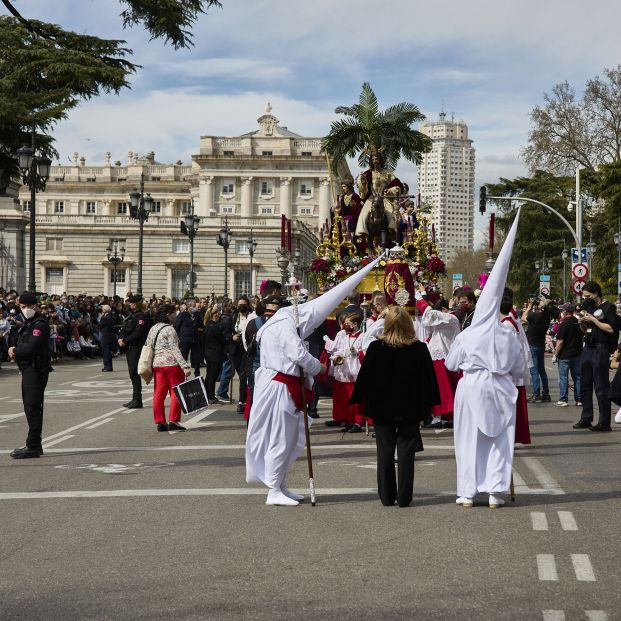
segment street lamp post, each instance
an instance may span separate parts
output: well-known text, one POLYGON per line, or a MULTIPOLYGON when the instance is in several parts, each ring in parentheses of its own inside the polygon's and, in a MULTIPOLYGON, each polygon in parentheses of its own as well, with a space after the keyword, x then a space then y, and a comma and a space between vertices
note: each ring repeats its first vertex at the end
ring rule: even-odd
POLYGON ((617 266, 618 272, 617 282, 618 292, 618 297, 621 297, 621 218, 618 218, 618 231, 614 235, 614 241, 616 245, 617 249, 617 254, 618 262, 617 266))
MULTIPOLYGON (((543 256, 541 261, 537 260, 534 265, 536 269, 540 272, 540 293, 542 287, 541 283, 550 280, 544 277, 549 273, 553 266, 552 260, 546 258, 544 250, 543 256)), ((552 294, 551 293, 551 283, 547 286, 549 286, 548 295, 552 294)))
POLYGON ((21 169, 24 185, 28 186, 31 192, 30 209, 29 254, 29 269, 28 290, 34 294, 36 291, 35 262, 36 254, 35 245, 36 241, 35 230, 35 215, 36 191, 44 191, 50 172, 51 160, 43 155, 35 156, 35 127, 33 122, 31 133, 31 146, 24 145, 17 151, 19 168, 21 169))
POLYGON ((564 246, 561 255, 562 260, 563 264, 563 301, 565 302, 567 298, 567 289, 566 282, 567 284, 566 273, 566 264, 569 254, 565 246, 565 240, 563 240, 564 246))
POLYGON ((253 236, 253 231, 251 227, 249 236, 246 241, 247 247, 250 257, 250 295, 253 295, 255 290, 254 285, 253 259, 258 243, 253 236))
POLYGON ((107 261, 113 265, 113 296, 116 297, 117 293, 117 268, 119 264, 123 262, 124 258, 125 248, 120 246, 119 240, 116 239, 111 241, 107 249, 107 261))
POLYGON ((225 254, 224 271, 224 297, 228 299, 228 251, 233 234, 228 225, 228 219, 226 216, 225 221, 225 226, 221 228, 216 239, 218 245, 222 246, 225 254))
POLYGON ((190 293, 190 297, 194 297, 195 278, 194 269, 194 239, 197 234, 200 222, 200 218, 194 215, 194 205, 192 201, 191 208, 191 213, 184 216, 181 222, 181 232, 189 238, 190 246, 190 270, 188 278, 188 284, 190 293))
POLYGON ((153 200, 150 194, 144 194, 144 173, 141 173, 140 190, 135 189, 129 194, 130 198, 130 215, 132 219, 138 219, 140 227, 139 232, 139 246, 138 269, 138 275, 137 294, 142 295, 143 261, 143 251, 144 223, 148 218, 153 206, 153 200))

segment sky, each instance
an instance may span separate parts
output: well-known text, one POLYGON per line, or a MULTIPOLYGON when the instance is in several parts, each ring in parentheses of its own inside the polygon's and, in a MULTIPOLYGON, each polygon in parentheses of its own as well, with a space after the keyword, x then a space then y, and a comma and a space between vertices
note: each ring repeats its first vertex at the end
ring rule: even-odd
MULTIPOLYGON (((527 144, 531 110, 555 84, 568 80, 580 95, 587 80, 621 63, 618 25, 621 21, 621 4, 616 0, 598 0, 590 5, 576 0, 304 0, 222 0, 222 9, 212 8, 193 28, 195 45, 189 50, 177 51, 160 41, 152 41, 141 26, 123 30, 120 17, 122 3, 114 0, 14 0, 23 16, 59 24, 65 28, 101 37, 125 39, 134 52, 133 61, 143 66, 118 96, 102 96, 80 104, 54 131, 62 164, 76 151, 94 166, 104 163, 106 151, 125 163, 128 150, 143 154, 154 150, 157 161, 190 163, 191 153, 197 153, 200 135, 235 136, 258 128, 256 121, 269 101, 282 125, 303 136, 322 136, 328 133, 336 106, 356 103, 363 82, 369 81, 383 108, 405 100, 416 104, 430 121, 437 120, 441 110, 467 122, 476 151, 476 186, 528 173, 519 152, 527 144)), ((400 178, 415 187, 415 165, 403 160, 396 171, 400 178)), ((485 221, 477 216, 475 228, 485 228, 485 221)))

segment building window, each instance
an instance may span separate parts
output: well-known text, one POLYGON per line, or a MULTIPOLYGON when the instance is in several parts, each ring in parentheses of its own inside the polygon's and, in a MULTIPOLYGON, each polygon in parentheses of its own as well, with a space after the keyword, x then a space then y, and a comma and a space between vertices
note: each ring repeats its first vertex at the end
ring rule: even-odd
POLYGON ((229 181, 225 181, 222 186, 222 195, 226 195, 229 196, 234 195, 235 187, 233 182, 229 181))
POLYGON ((300 210, 300 215, 313 215, 313 208, 311 207, 301 207, 300 210))
POLYGON ((273 214, 273 207, 269 206, 262 206, 261 205, 260 210, 261 215, 266 215, 273 214))
POLYGON ((120 215, 126 215, 128 212, 128 203, 126 202, 117 202, 117 214, 120 215))
POLYGON ((188 270, 184 269, 172 269, 171 272, 171 295, 173 298, 182 299, 187 289, 186 278, 188 270))
POLYGON ((63 214, 64 212, 64 201, 54 201, 54 213, 57 214, 63 214))
POLYGON ((228 157, 232 157, 235 155, 234 151, 229 150, 225 150, 224 152, 223 150, 223 156, 228 157))
POLYGON ((86 214, 96 214, 97 203, 94 201, 87 201, 86 204, 86 214))
POLYGON ((273 156, 273 152, 271 151, 262 151, 262 156, 265 157, 271 157, 273 156))
POLYGON ((234 289, 234 299, 237 299, 243 295, 248 295, 250 291, 251 285, 250 270, 235 270, 234 289))
POLYGON ((234 206, 221 206, 221 213, 229 214, 233 214, 235 211, 235 210, 234 206))
POLYGON ((189 253, 190 249, 190 244, 189 239, 185 238, 180 238, 178 239, 172 239, 172 245, 173 253, 189 253))
POLYGON ((63 246, 63 238, 46 238, 46 251, 61 251, 63 246))
POLYGON ((31 208, 31 201, 29 200, 23 200, 22 202, 21 200, 21 205, 24 212, 30 212, 31 208))
POLYGON ((247 244, 246 240, 236 240, 235 243, 235 253, 238 254, 245 255, 249 255, 248 245, 247 244))
POLYGON ((308 197, 312 196, 312 190, 313 188, 312 183, 308 182, 301 182, 299 188, 299 195, 302 197, 308 197))
POLYGON ((273 193, 273 185, 271 181, 261 181, 260 192, 260 194, 264 196, 267 195, 272 195, 273 193))
POLYGON ((126 269, 121 269, 117 268, 115 271, 113 267, 109 270, 110 272, 110 283, 114 285, 115 279, 115 273, 116 275, 116 283, 125 285, 126 281, 126 269))
POLYGON ((312 156, 312 152, 308 151, 302 151, 301 154, 302 157, 310 157, 312 156))
POLYGON ((60 295, 64 293, 64 267, 46 267, 45 273, 46 277, 46 284, 45 289, 48 294, 56 295, 60 295))
POLYGON ((190 201, 183 201, 181 205, 181 215, 187 215, 192 214, 192 202, 190 201))
POLYGON ((151 211, 152 213, 161 214, 161 201, 153 201, 152 205, 152 209, 151 211))

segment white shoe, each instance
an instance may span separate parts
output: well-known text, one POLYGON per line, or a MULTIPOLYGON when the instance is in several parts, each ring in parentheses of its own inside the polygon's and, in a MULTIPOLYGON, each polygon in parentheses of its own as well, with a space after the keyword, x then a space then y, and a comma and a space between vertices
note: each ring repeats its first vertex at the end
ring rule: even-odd
POLYGON ((290 490, 287 486, 283 484, 280 489, 280 490, 283 494, 289 498, 300 502, 304 500, 304 496, 300 494, 298 494, 290 490))
POLYGON ((492 508, 499 508, 505 505, 505 500, 497 496, 490 494, 489 497, 489 507, 492 508))
POLYGON ((621 424, 621 410, 620 410, 615 414, 615 418, 614 419, 616 424, 621 424))
POLYGON ((281 506, 295 506, 299 505, 299 502, 287 496, 279 489, 270 489, 267 496, 266 505, 281 506))
POLYGON ((472 498, 464 497, 458 497, 456 500, 456 504, 460 505, 466 508, 474 507, 473 506, 473 500, 472 498))
POLYGON ((560 400, 556 402, 555 405, 559 407, 568 407, 568 403, 569 402, 560 400))

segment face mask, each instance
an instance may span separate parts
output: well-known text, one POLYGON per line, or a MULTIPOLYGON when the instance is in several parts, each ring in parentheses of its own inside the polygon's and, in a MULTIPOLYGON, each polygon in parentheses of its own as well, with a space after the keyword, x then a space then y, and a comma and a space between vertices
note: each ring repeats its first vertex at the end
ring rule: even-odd
POLYGON ((266 320, 272 317, 275 313, 275 311, 271 310, 266 310, 263 315, 266 319, 266 320))
POLYGON ((582 309, 588 312, 589 311, 593 309, 596 305, 595 300, 592 298, 584 298, 582 302, 582 309))
POLYGON ((248 305, 239 305, 238 308, 238 312, 243 313, 247 313, 249 309, 248 305))
POLYGON ((27 320, 33 318, 36 312, 36 310, 32 308, 22 308, 22 313, 27 320))

